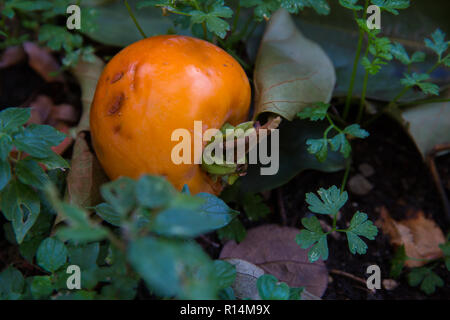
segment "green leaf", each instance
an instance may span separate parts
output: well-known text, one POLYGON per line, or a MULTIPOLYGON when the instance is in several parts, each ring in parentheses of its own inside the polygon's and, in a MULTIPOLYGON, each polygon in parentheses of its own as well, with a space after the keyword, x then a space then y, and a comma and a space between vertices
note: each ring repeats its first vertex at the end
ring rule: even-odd
POLYGON ((302 300, 302 293, 303 293, 305 288, 303 287, 290 287, 289 301, 290 300, 302 300))
POLYGON ((269 207, 263 202, 263 198, 259 195, 258 194, 246 193, 244 196, 243 203, 243 207, 244 211, 249 219, 249 220, 254 221, 256 221, 266 216, 271 212, 269 207))
POLYGON ((25 279, 20 271, 12 267, 8 267, 0 273, 0 300, 16 300, 20 298, 23 292, 24 287, 25 283, 25 279))
POLYGON ((429 48, 433 50, 438 56, 440 60, 443 53, 448 49, 449 41, 445 41, 446 34, 438 28, 431 35, 432 40, 431 40, 427 38, 425 40, 425 45, 429 48))
POLYGON ((100 246, 98 242, 94 242, 96 243, 84 244, 86 245, 70 246, 68 248, 68 252, 69 260, 70 264, 78 265, 82 271, 93 269, 97 268, 97 259, 99 255, 100 250, 100 246))
POLYGON ((41 158, 45 158, 53 153, 50 147, 59 145, 65 138, 65 134, 57 130, 50 126, 46 125, 40 125, 32 124, 26 128, 13 136, 13 142, 18 150, 27 152, 29 154, 34 157, 41 158))
POLYGON ((414 52, 411 58, 411 62, 413 63, 424 62, 426 57, 426 54, 424 52, 418 51, 416 52, 414 52))
POLYGON ((401 245, 397 250, 394 256, 391 261, 391 263, 390 276, 396 279, 400 276, 406 261, 408 257, 407 257, 404 245, 401 245))
POLYGON ((425 292, 428 295, 434 293, 437 287, 441 287, 444 285, 444 281, 434 272, 433 272, 431 268, 423 267, 413 268, 408 275, 408 281, 411 286, 417 286, 421 283, 421 290, 425 292))
POLYGON ((9 135, 5 134, 0 134, 0 160, 6 160, 12 148, 12 139, 9 135))
POLYGON ((343 158, 348 158, 351 152, 351 146, 344 133, 340 133, 336 135, 333 138, 328 140, 330 144, 333 151, 339 151, 345 157, 343 158))
POLYGON ((39 189, 43 189, 48 182, 49 181, 47 176, 43 169, 39 165, 36 161, 29 159, 25 159, 23 160, 19 160, 16 164, 15 168, 15 172, 18 178, 22 183, 35 187, 39 189))
POLYGON ((410 75, 405 73, 403 78, 401 80, 402 85, 409 87, 418 86, 425 94, 438 95, 439 95, 439 87, 436 85, 432 83, 428 82, 423 82, 431 77, 427 74, 418 74, 414 72, 410 75))
POLYGON ((227 287, 227 288, 220 290, 218 294, 218 298, 221 300, 236 300, 236 297, 234 291, 232 287, 227 287))
POLYGON ((395 58, 403 63, 403 64, 408 65, 412 63, 412 62, 409 56, 404 47, 400 43, 396 42, 392 45, 391 49, 391 53, 395 58))
POLYGON ((214 269, 215 269, 214 273, 216 278, 217 278, 218 288, 221 289, 225 289, 233 284, 236 278, 236 268, 234 265, 222 260, 215 260, 214 263, 214 269))
MULTIPOLYGON (((276 11, 280 6, 277 0, 241 0, 240 2, 241 6, 247 8, 254 7, 254 13, 255 21, 259 22, 263 20, 271 17, 272 13, 276 11)), ((292 11, 298 8, 298 7, 289 3, 290 1, 281 1, 281 5, 289 11, 292 11)))
POLYGON ((369 133, 365 130, 361 128, 360 127, 358 124, 353 124, 348 126, 342 131, 347 134, 357 138, 361 138, 363 139, 368 137, 369 135, 369 133))
POLYGON ((12 222, 13 227, 17 242, 20 244, 29 230, 34 224, 40 212, 40 204, 39 197, 33 189, 16 180, 12 180, 1 193, 0 206, 5 217, 12 222))
POLYGON ((300 233, 296 237, 296 242, 301 248, 306 249, 312 246, 308 253, 308 260, 312 263, 316 261, 320 258, 323 260, 327 260, 329 254, 327 240, 327 235, 323 231, 319 221, 316 216, 310 216, 312 217, 302 219, 302 224, 306 229, 300 231, 300 233))
POLYGON ((95 212, 104 220, 109 223, 115 226, 120 226, 121 224, 121 220, 123 216, 115 210, 113 206, 108 203, 102 203, 94 207, 95 212))
POLYGON ((30 288, 33 298, 38 299, 42 299, 47 298, 52 294, 53 290, 53 284, 52 284, 50 276, 34 276, 32 279, 30 288))
POLYGON ((29 119, 31 115, 31 108, 7 108, 0 112, 0 131, 7 133, 11 133, 15 131, 18 127, 24 125, 29 119))
POLYGON ((128 259, 133 268, 141 275, 151 290, 154 290, 158 295, 170 297, 175 296, 181 299, 211 299, 216 297, 217 285, 215 281, 213 265, 209 258, 197 244, 190 242, 178 242, 148 237, 139 239, 130 243, 128 250, 128 259))
POLYGON ((322 120, 326 117, 330 104, 321 102, 315 103, 315 107, 308 107, 304 109, 296 115, 301 119, 308 119, 312 121, 322 120))
POLYGON ((258 293, 262 300, 289 300, 290 294, 290 290, 287 284, 283 282, 279 282, 275 276, 268 274, 264 274, 258 278, 257 283, 258 293))
POLYGON ((122 177, 121 178, 105 184, 101 186, 101 193, 103 197, 120 215, 124 215, 130 211, 136 204, 135 189, 136 182, 132 178, 122 177))
POLYGON ((309 139, 305 142, 308 147, 307 149, 309 153, 315 155, 315 156, 319 162, 323 162, 327 159, 328 151, 328 139, 322 138, 318 138, 320 139, 309 139))
POLYGON ((400 13, 396 10, 398 9, 405 9, 409 7, 410 5, 410 1, 408 0, 371 0, 372 4, 379 6, 382 10, 385 10, 395 15, 397 15, 400 13))
POLYGON ((246 234, 246 230, 241 221, 236 217, 228 224, 228 225, 218 230, 217 232, 219 239, 224 240, 233 240, 239 243, 240 242, 245 238, 246 234))
POLYGON ((450 243, 448 240, 446 243, 442 244, 439 245, 440 249, 442 250, 444 255, 444 259, 445 265, 448 271, 450 271, 450 243))
POLYGON ((328 214, 332 215, 337 214, 341 207, 345 204, 348 199, 348 195, 346 191, 342 192, 334 185, 328 189, 321 188, 316 192, 320 196, 320 200, 314 193, 306 193, 306 201, 309 205, 308 209, 315 213, 324 214, 328 214))
POLYGON ((210 194, 202 193, 197 195, 198 199, 183 195, 178 197, 182 199, 179 203, 173 204, 168 208, 159 213, 152 224, 152 230, 159 234, 168 236, 187 237, 195 237, 201 234, 213 231, 227 225, 233 218, 232 214, 233 212, 222 200, 210 194))
POLYGON ((153 176, 145 175, 140 178, 136 183, 135 192, 138 203, 143 206, 150 209, 162 207, 169 203, 175 194, 175 190, 169 182, 165 178, 157 176, 153 176))
POLYGON ((4 189, 11 179, 11 169, 9 161, 5 160, 0 160, 0 191, 4 189))
POLYGON ((230 28, 229 23, 221 18, 229 18, 233 16, 233 11, 228 7, 224 6, 224 0, 214 0, 212 5, 208 7, 208 11, 206 12, 195 10, 189 12, 192 22, 197 24, 206 22, 207 29, 218 36, 223 39, 230 28))
POLYGON ((69 168, 70 167, 68 162, 63 158, 59 155, 53 152, 44 157, 45 158, 32 157, 29 159, 40 163, 44 165, 48 170, 59 169, 69 168))
POLYGON ((373 223, 368 219, 367 214, 357 211, 354 215, 346 232, 348 243, 349 248, 352 254, 365 254, 367 250, 367 246, 363 240, 358 236, 364 236, 370 240, 374 240, 378 232, 377 227, 373 225, 373 223))
POLYGON ((357 10, 358 11, 363 9, 364 8, 360 5, 357 5, 358 0, 339 0, 340 5, 341 5, 346 8, 353 10, 357 10))
POLYGON ((44 43, 52 50, 57 51, 63 49, 69 52, 82 45, 83 39, 79 34, 71 33, 64 27, 53 25, 44 25, 39 27, 39 42, 44 43))
POLYGON ((47 271, 52 272, 56 271, 66 263, 68 255, 68 251, 64 243, 57 239, 53 238, 47 238, 41 243, 37 251, 36 256, 37 264, 47 271))

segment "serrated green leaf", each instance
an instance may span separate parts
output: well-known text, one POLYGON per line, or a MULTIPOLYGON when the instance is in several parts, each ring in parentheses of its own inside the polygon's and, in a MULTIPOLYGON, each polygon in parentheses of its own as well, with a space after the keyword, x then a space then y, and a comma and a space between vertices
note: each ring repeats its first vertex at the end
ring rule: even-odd
POLYGON ((165 178, 157 176, 153 176, 145 175, 140 178, 136 183, 135 192, 138 203, 143 206, 151 209, 161 207, 169 203, 171 199, 175 196, 175 190, 169 182, 165 178))
POLYGON ((320 188, 317 192, 320 197, 320 199, 313 193, 306 193, 306 201, 309 205, 308 209, 314 213, 325 214, 337 214, 341 207, 345 204, 348 199, 348 195, 346 191, 342 192, 334 185, 328 189, 320 188))
POLYGON ((39 42, 44 43, 51 49, 57 51, 63 49, 69 52, 78 47, 82 46, 83 38, 79 34, 75 34, 70 32, 64 27, 53 25, 44 25, 39 28, 39 37, 38 35, 39 42))
POLYGON ((427 38, 425 40, 425 44, 428 48, 432 49, 438 56, 440 60, 442 55, 448 48, 449 42, 445 40, 446 34, 438 28, 431 35, 431 40, 427 38))
POLYGON ((396 10, 398 9, 405 9, 409 7, 410 5, 410 1, 408 0, 371 0, 372 4, 379 6, 380 8, 389 12, 395 15, 397 15, 400 13, 396 10))
POLYGON ((68 162, 63 158, 59 155, 53 152, 48 155, 48 156, 44 158, 33 157, 29 158, 40 163, 44 165, 48 170, 61 169, 68 168, 70 167, 68 162))
POLYGON ((225 289, 233 284, 236 278, 236 268, 234 265, 222 260, 215 260, 213 264, 214 264, 214 272, 215 276, 217 279, 218 288, 221 289, 225 289))
POLYGON ((437 287, 442 287, 444 284, 443 280, 435 273, 430 268, 424 267, 417 268, 413 268, 408 275, 408 281, 411 286, 417 286, 421 283, 421 290, 428 294, 428 295, 434 293, 437 287))
POLYGON ((296 242, 301 248, 306 249, 313 245, 308 253, 308 258, 311 263, 316 261, 320 258, 325 261, 328 257, 328 252, 327 235, 323 231, 319 221, 315 216, 310 216, 312 217, 302 219, 302 224, 306 229, 300 231, 300 232, 296 237, 296 242))
POLYGON ((358 11, 363 9, 364 8, 360 5, 357 5, 358 0, 339 0, 340 5, 342 5, 342 6, 352 10, 356 10, 358 11))
POLYGON ((398 60, 402 62, 403 64, 408 65, 412 62, 409 56, 404 47, 400 43, 396 42, 392 45, 391 50, 391 52, 394 57, 398 60))
POLYGON ((101 192, 102 196, 120 215, 124 215, 134 207, 136 203, 135 188, 136 183, 132 178, 122 177, 116 180, 105 184, 101 186, 101 192))
POLYGON ((367 250, 367 246, 364 241, 359 238, 359 236, 363 236, 370 240, 374 240, 376 235, 378 234, 378 230, 376 226, 374 226, 372 222, 368 220, 367 214, 357 211, 354 215, 346 232, 348 243, 349 248, 352 254, 365 254, 367 250))
POLYGON ((19 180, 23 183, 34 187, 39 189, 43 189, 48 182, 48 177, 44 171, 39 165, 36 161, 29 159, 25 159, 23 160, 19 160, 16 164, 15 168, 15 172, 19 180))
POLYGON ((257 286, 259 295, 262 300, 289 300, 290 294, 290 290, 288 285, 283 282, 279 282, 275 276, 268 274, 264 274, 258 278, 257 282, 257 286))
POLYGON ((12 222, 13 227, 17 242, 20 244, 29 230, 35 223, 40 211, 40 201, 38 196, 34 190, 28 186, 14 179, 3 189, 1 193, 0 206, 5 217, 12 222))
POLYGON ((64 243, 57 239, 53 238, 48 238, 41 242, 36 254, 36 258, 37 264, 47 271, 52 272, 56 271, 66 263, 68 255, 68 251, 64 243))
POLYGON ((9 135, 5 134, 0 134, 0 160, 5 160, 7 159, 12 148, 12 139, 9 135))
POLYGON ((29 154, 34 157, 41 158, 45 158, 53 153, 50 147, 59 145, 65 138, 65 134, 57 130, 50 126, 46 125, 40 125, 32 124, 20 132, 19 132, 13 136, 13 143, 17 148, 18 150, 27 152, 29 154))
POLYGON ((363 139, 369 136, 369 133, 365 130, 361 128, 358 124, 354 124, 347 126, 343 131, 345 133, 357 138, 361 138, 363 139))
POLYGON ((0 112, 0 131, 7 133, 13 132, 16 128, 25 124, 29 120, 31 113, 30 108, 7 108, 0 112))
POLYGON ((224 240, 233 240, 237 242, 238 243, 245 239, 246 234, 246 230, 241 221, 236 217, 235 216, 228 225, 218 230, 217 231, 217 232, 219 239, 224 240))
POLYGON ((271 212, 269 207, 263 202, 263 198, 259 195, 258 194, 246 193, 244 196, 243 203, 243 207, 244 211, 249 219, 249 220, 256 221, 266 216, 271 212))
POLYGON ((212 263, 209 258, 198 245, 192 242, 178 242, 148 237, 139 239, 130 243, 127 251, 130 264, 142 277, 146 283, 156 294, 169 297, 175 296, 181 299, 211 299, 216 298, 217 286, 214 275, 214 268, 212 263))
POLYGON ((401 79, 401 83, 405 86, 409 87, 418 86, 425 94, 438 95, 439 95, 439 87, 435 84, 428 82, 423 82, 431 77, 427 74, 422 74, 412 73, 411 75, 405 73, 403 78, 401 79))
POLYGON ((8 267, 0 273, 0 300, 16 300, 20 298, 23 292, 24 287, 25 283, 25 279, 20 271, 12 267, 8 267))
POLYGON ((30 287, 31 293, 34 299, 44 299, 49 297, 53 291, 53 285, 50 276, 34 276, 32 279, 30 287))
POLYGON ((301 119, 308 119, 312 121, 322 120, 326 117, 330 104, 319 102, 320 103, 316 103, 314 107, 308 107, 304 109, 296 115, 301 119))
POLYGON ((121 223, 122 215, 116 211, 112 205, 108 203, 102 203, 94 207, 95 212, 104 220, 109 223, 115 226, 120 226, 121 223))
POLYGON ((9 161, 5 160, 0 160, 0 191, 4 189, 7 185, 11 179, 12 175, 11 174, 11 169, 9 161))
POLYGON ((351 146, 346 137, 344 133, 340 133, 336 135, 331 139, 329 139, 329 142, 333 151, 339 151, 345 157, 343 158, 348 158, 351 152, 351 146))
POLYGON ((308 139, 306 142, 307 147, 308 145, 307 151, 312 154, 316 156, 316 157, 319 162, 323 162, 326 160, 328 153, 328 139, 322 138, 318 139, 308 139))

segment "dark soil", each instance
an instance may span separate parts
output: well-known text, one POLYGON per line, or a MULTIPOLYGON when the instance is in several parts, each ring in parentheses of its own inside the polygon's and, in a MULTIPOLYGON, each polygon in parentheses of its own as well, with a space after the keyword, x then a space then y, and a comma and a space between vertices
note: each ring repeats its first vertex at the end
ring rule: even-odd
MULTIPOLYGON (((371 136, 364 140, 354 140, 353 145, 353 161, 350 173, 350 177, 358 172, 359 165, 364 163, 374 167, 375 173, 367 178, 375 188, 365 196, 359 196, 349 192, 349 200, 343 210, 339 223, 344 226, 349 221, 356 209, 367 213, 372 221, 378 220, 379 214, 378 207, 385 206, 394 219, 399 220, 405 217, 405 213, 410 209, 423 210, 427 217, 435 220, 445 234, 449 231, 449 224, 446 219, 439 195, 429 172, 414 144, 397 123, 387 118, 382 118, 369 128, 371 136)), ((409 287, 406 277, 407 269, 396 281, 400 284, 393 290, 380 289, 374 294, 369 291, 365 285, 346 276, 330 273, 330 283, 322 299, 450 299, 450 275, 442 264, 434 269, 445 281, 444 288, 438 288, 433 295, 427 296, 418 288, 409 287)), ((347 240, 345 236, 338 239, 330 238, 329 243, 330 256, 326 263, 329 271, 333 269, 346 272, 362 279, 367 279, 366 270, 369 265, 375 264, 380 267, 383 279, 389 279, 390 263, 395 250, 390 244, 389 238, 380 232, 374 241, 367 241, 368 249, 365 255, 352 255, 348 249, 347 240)), ((331 174, 309 171, 301 174, 283 187, 284 201, 290 224, 298 227, 303 216, 308 213, 304 199, 304 194, 333 184, 340 185, 343 177, 343 172, 331 174)), ((450 188, 450 154, 437 159, 437 166, 448 195, 450 188)))

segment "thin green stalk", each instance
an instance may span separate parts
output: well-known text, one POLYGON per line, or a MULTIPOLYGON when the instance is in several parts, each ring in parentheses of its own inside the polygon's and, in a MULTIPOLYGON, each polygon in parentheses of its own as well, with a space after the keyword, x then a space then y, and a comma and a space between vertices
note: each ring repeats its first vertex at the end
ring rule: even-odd
MULTIPOLYGON (((207 31, 206 22, 203 22, 202 25, 204 35, 204 39, 208 41, 209 41, 208 39, 208 35, 207 31)), ((192 2, 196 10, 201 11, 202 11, 200 5, 199 5, 197 0, 192 0, 192 2)))
POLYGON ((240 3, 239 1, 237 8, 236 7, 236 12, 234 18, 231 31, 231 34, 233 34, 237 27, 237 25, 240 13, 241 7, 240 3))
MULTIPOLYGON (((348 90, 344 109, 343 118, 345 121, 347 117, 349 112, 351 100, 353 93, 354 85, 355 83, 357 70, 360 57, 361 53, 363 39, 364 37, 364 31, 360 29, 359 35, 356 54, 355 53, 355 57, 352 70, 351 78, 348 90)), ((363 14, 363 19, 366 19, 367 15, 367 9, 369 2, 370 1, 366 0, 365 3, 363 14)), ((353 10, 355 22, 357 18, 357 14, 355 10, 354 11, 353 10)))
POLYGON ((140 33, 143 38, 147 38, 146 34, 145 33, 139 24, 129 4, 127 0, 124 0, 125 6, 126 6, 130 16, 135 24, 140 33))
POLYGON ((365 103, 365 99, 367 90, 368 76, 369 78, 369 72, 366 70, 364 77, 363 86, 360 102, 358 114, 356 120, 357 123, 360 123, 361 120, 363 115, 365 103))
POLYGON ((448 98, 444 98, 438 99, 440 98, 436 98, 432 99, 423 99, 405 103, 399 104, 397 105, 400 107, 411 106, 423 104, 433 103, 446 102, 450 102, 450 99, 448 98))
POLYGON ((348 178, 351 166, 351 161, 349 158, 346 162, 346 166, 345 171, 342 182, 340 190, 342 194, 344 191, 348 178))

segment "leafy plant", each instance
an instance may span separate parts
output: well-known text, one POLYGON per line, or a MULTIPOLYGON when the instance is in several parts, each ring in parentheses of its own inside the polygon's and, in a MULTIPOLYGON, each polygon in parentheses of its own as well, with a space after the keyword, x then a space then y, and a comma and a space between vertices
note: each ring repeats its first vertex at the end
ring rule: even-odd
POLYGON ((68 162, 50 148, 59 144, 66 138, 64 134, 47 125, 31 125, 24 127, 31 115, 29 108, 9 108, 0 112, 0 203, 4 217, 11 222, 16 241, 20 244, 36 221, 41 211, 41 197, 39 193, 50 180, 49 176, 43 168, 50 170, 61 170, 69 167, 68 162))

